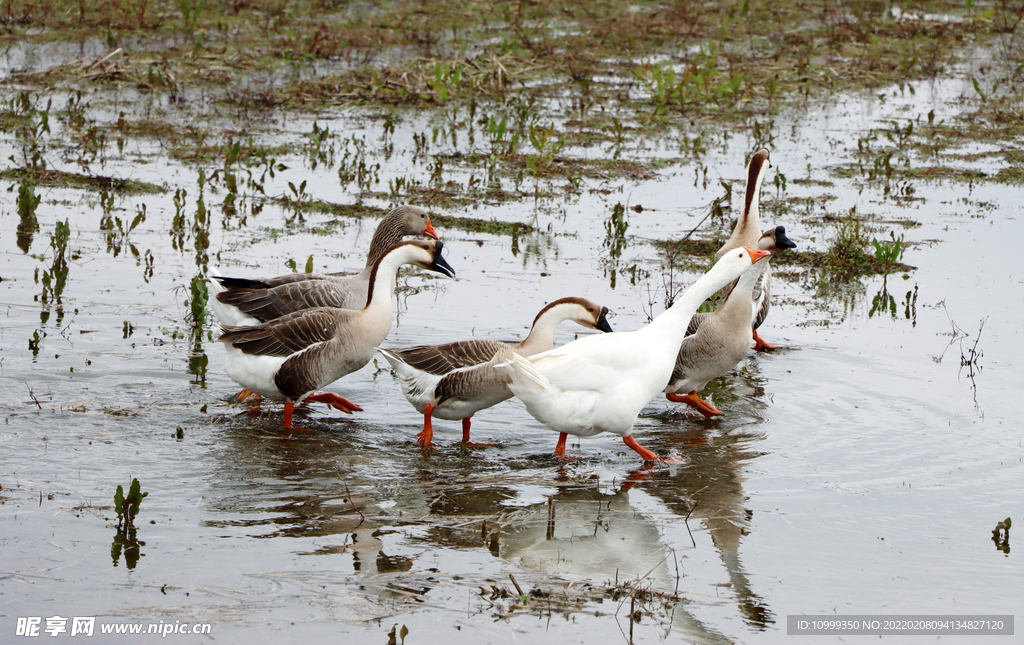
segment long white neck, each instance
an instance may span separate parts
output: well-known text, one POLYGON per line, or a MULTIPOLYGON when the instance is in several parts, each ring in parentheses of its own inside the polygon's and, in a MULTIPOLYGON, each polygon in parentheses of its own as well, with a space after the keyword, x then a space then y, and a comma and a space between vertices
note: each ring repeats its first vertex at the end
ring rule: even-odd
POLYGON ((378 311, 391 311, 391 300, 397 286, 397 273, 399 268, 410 260, 407 249, 416 247, 403 247, 382 257, 375 266, 369 287, 367 304, 364 309, 378 311))
POLYGON ((666 339, 666 343, 670 345, 674 344, 677 350, 684 337, 691 318, 701 304, 709 297, 731 282, 736 279, 736 275, 720 262, 707 273, 690 286, 670 308, 658 316, 646 327, 666 339))
POLYGON ((564 303, 550 308, 537 318, 528 335, 518 346, 522 354, 531 355, 552 349, 554 345, 554 334, 557 327, 561 322, 574 319, 580 306, 576 304, 564 303))

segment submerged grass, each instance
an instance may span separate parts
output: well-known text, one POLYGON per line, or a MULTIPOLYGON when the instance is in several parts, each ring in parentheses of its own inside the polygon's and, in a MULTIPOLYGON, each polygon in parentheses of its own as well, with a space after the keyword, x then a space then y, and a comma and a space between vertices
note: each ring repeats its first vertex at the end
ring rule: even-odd
MULTIPOLYGON (((173 158, 212 172, 228 193, 221 209, 244 222, 245 202, 253 215, 267 199, 295 213, 320 212, 343 218, 384 214, 380 209, 326 203, 290 183, 292 195, 264 196, 265 178, 284 168, 278 157, 337 168, 341 185, 360 200, 411 201, 443 210, 477 204, 573 197, 594 183, 614 179, 649 180, 680 159, 642 153, 646 141, 664 143, 666 132, 677 138, 678 155, 699 163, 711 144, 708 132, 749 130, 755 142, 771 144, 775 112, 839 92, 866 90, 949 73, 968 49, 995 48, 1006 63, 976 70, 969 114, 955 122, 894 122, 865 134, 851 163, 828 170, 836 176, 881 183, 888 197, 905 203, 919 199, 917 185, 927 180, 1024 182, 1019 155, 1007 150, 966 154, 966 143, 1015 140, 1024 134, 1020 110, 1022 6, 1004 1, 980 11, 970 3, 924 0, 900 4, 845 1, 812 4, 791 0, 661 4, 617 0, 591 5, 558 0, 547 3, 435 0, 428 5, 401 0, 371 6, 315 0, 182 0, 178 2, 86 3, 75 0, 8 0, 0 9, 3 35, 18 42, 79 41, 97 54, 14 72, 1 82, 11 90, 0 117, 22 146, 22 166, 0 173, 6 179, 133 193, 164 190, 151 184, 50 170, 54 150, 83 167, 100 162, 114 140, 122 154, 124 138, 153 139, 173 158), (305 114, 339 108, 360 110, 381 121, 382 140, 374 143, 314 126, 300 145, 256 143, 279 135, 276 119, 297 110, 305 114), (431 176, 391 178, 387 193, 379 185, 380 160, 390 157, 395 122, 411 116, 429 124, 414 137, 416 160, 424 163, 431 176), (83 90, 99 104, 111 88, 134 90, 144 108, 91 119, 83 90), (40 98, 56 88, 70 95, 65 108, 51 111, 64 130, 50 133, 51 105, 40 98), (998 161, 999 168, 984 172, 946 160, 998 161), (470 175, 462 184, 450 178, 452 168, 470 175)), ((775 263, 803 263, 845 278, 891 270, 873 258, 859 221, 840 219, 826 251, 783 254, 775 263)), ((517 236, 535 231, 530 224, 436 215, 437 225, 467 232, 517 236)), ((659 243, 671 263, 702 268, 724 239, 659 243)), ((818 204, 809 199, 779 208, 810 213, 818 204)), ((775 177, 781 198, 786 178, 775 177)))
MULTIPOLYGON (((815 270, 821 279, 831 282, 856 280, 860 277, 910 271, 916 268, 900 261, 906 247, 902 235, 897 239, 893 233, 893 243, 880 242, 870 236, 868 227, 860 216, 853 212, 839 219, 827 248, 823 251, 798 250, 790 249, 772 256, 772 265, 776 268, 775 275, 784 279, 797 279, 801 273, 793 269, 815 270)), ((712 238, 701 238, 693 237, 681 240, 656 241, 652 243, 667 257, 669 265, 703 271, 708 268, 710 260, 727 239, 724 235, 712 238)))
POLYGON ((179 93, 187 86, 206 87, 223 100, 250 107, 288 105, 322 106, 359 104, 447 106, 515 96, 575 96, 582 123, 596 118, 591 109, 602 105, 635 113, 648 123, 672 115, 740 120, 825 92, 874 87, 938 74, 954 62, 959 48, 948 46, 951 41, 983 41, 1017 30, 1013 3, 998 3, 983 19, 958 3, 921 1, 892 10, 887 3, 835 2, 811 7, 800 0, 777 0, 771 3, 729 2, 669 5, 619 0, 588 6, 563 0, 541 3, 435 0, 425 12, 419 3, 397 1, 370 7, 302 0, 285 4, 275 0, 217 0, 133 4, 133 11, 115 11, 109 4, 59 0, 11 0, 4 5, 8 36, 35 41, 90 39, 102 34, 110 53, 12 75, 8 82, 59 84, 129 84, 143 90, 179 93), (274 86, 248 87, 247 78, 314 61, 330 61, 333 72, 274 86))
MULTIPOLYGON (((437 228, 458 230, 471 233, 484 233, 498 235, 518 236, 536 232, 537 228, 527 223, 503 221, 495 219, 486 220, 477 218, 444 215, 435 212, 430 214, 433 225, 437 228)), ((336 218, 344 218, 361 219, 366 216, 383 217, 390 210, 365 204, 339 204, 322 200, 297 201, 284 199, 273 199, 274 202, 291 209, 303 212, 314 212, 328 214, 336 218)))
POLYGON ((126 194, 149 194, 166 192, 166 188, 147 182, 95 175, 88 175, 50 169, 34 168, 14 168, 0 171, 0 179, 29 180, 38 185, 57 187, 63 187, 115 192, 126 194))
MULTIPOLYGON (((443 112, 448 123, 433 135, 474 137, 472 130, 482 123, 481 138, 491 137, 491 155, 456 149, 460 164, 484 169, 498 154, 504 177, 515 181, 561 178, 571 183, 608 176, 648 176, 658 169, 653 159, 591 162, 560 154, 560 145, 591 147, 657 134, 683 117, 698 129, 738 125, 755 129, 777 109, 836 91, 867 89, 948 72, 962 50, 950 42, 1001 43, 1008 60, 1022 59, 1016 39, 1021 10, 1015 3, 998 3, 983 13, 959 3, 931 0, 890 7, 889 3, 835 2, 811 6, 800 0, 669 5, 615 0, 590 7, 563 0, 547 3, 434 0, 428 9, 400 0, 370 7, 310 0, 218 0, 134 3, 129 12, 75 0, 9 0, 3 7, 7 37, 30 42, 105 39, 107 54, 59 62, 43 70, 17 70, 5 80, 10 84, 73 88, 116 84, 170 97, 172 104, 185 102, 195 88, 205 100, 232 106, 246 122, 251 111, 286 108, 314 111, 337 106, 407 107, 443 112), (311 63, 322 64, 314 75, 307 72, 311 63), (534 153, 515 149, 533 143, 534 153)), ((982 78, 976 85, 982 105, 972 137, 984 137, 997 125, 1005 137, 1020 129, 1019 107, 1011 101, 1020 68, 1007 82, 982 78)), ((205 143, 201 129, 161 128, 158 119, 134 125, 118 120, 123 134, 148 134, 171 140, 172 155, 190 163, 215 157, 218 146, 205 143)), ((440 200, 459 205, 468 197, 442 194, 440 200)), ((1015 181, 1015 173, 1000 173, 1000 181, 1015 181)), ((431 155, 440 159, 453 153, 439 149, 431 155)), ((487 198, 523 198, 496 192, 487 198)))

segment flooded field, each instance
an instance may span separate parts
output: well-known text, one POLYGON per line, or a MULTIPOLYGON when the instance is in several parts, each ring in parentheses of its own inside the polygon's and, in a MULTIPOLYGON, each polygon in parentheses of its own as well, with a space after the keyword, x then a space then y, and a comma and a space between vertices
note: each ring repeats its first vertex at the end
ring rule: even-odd
MULTIPOLYGON (((374 106, 226 108, 198 89, 144 91, 129 85, 41 88, 21 77, 110 51, 94 38, 68 47, 16 45, 6 51, 0 206, 0 641, 13 639, 19 617, 96 616, 97 623, 212 624, 212 633, 173 638, 257 644, 351 634, 359 643, 772 643, 786 641, 787 615, 1016 614, 1024 605, 1017 588, 1024 571, 1009 535, 992 537, 998 521, 1023 522, 1024 447, 1015 403, 1024 388, 1021 138, 1016 131, 952 142, 998 89, 975 75, 990 62, 984 50, 932 78, 811 97, 739 126, 673 117, 651 130, 623 120, 618 133, 589 143, 575 135, 573 97, 540 99, 520 155, 507 154, 516 107, 511 102, 407 109, 374 106), (557 437, 513 399, 473 417, 473 439, 497 447, 465 449, 458 422, 434 420, 436 451, 425 455, 415 441, 422 424, 382 357, 328 387, 364 409, 350 416, 316 403, 296 410, 296 432, 283 433, 281 404, 236 403, 212 316, 196 319, 203 276, 270 277, 298 270, 357 272, 379 218, 396 204, 413 203, 429 209, 457 280, 411 270, 400 276, 388 348, 474 338, 521 339, 543 304, 564 296, 583 296, 610 308, 614 330, 636 330, 706 269, 741 207, 746 162, 760 145, 770 148, 772 164, 762 192, 761 222, 784 226, 797 251, 774 259, 773 308, 760 334, 782 348, 750 357, 704 391, 725 416, 708 420, 660 397, 645 408, 634 434, 644 446, 685 463, 648 467, 614 435, 569 440, 570 465, 551 457, 557 437), (134 535, 119 531, 113 496, 137 477, 144 493, 134 535), (855 237, 872 268, 857 271, 828 264, 844 235, 855 237)), ((636 101, 654 100, 656 86, 606 78, 636 101)), ((567 323, 557 333, 558 344, 590 332, 567 323)), ((325 75, 312 62, 291 70, 294 79, 325 75)), ((1020 94, 1002 115, 1020 128, 1020 94)))

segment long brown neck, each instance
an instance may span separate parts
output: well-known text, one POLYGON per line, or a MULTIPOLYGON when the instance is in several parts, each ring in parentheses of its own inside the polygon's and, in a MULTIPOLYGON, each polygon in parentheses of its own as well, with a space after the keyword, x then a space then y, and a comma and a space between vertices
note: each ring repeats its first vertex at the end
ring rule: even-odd
POLYGON ((402 213, 401 208, 396 208, 381 220, 372 237, 365 267, 369 271, 391 246, 402 240, 406 233, 402 224, 402 213))
POLYGON ((717 252, 716 256, 720 257, 730 250, 742 246, 755 247, 761 236, 761 225, 759 215, 759 195, 768 164, 767 150, 760 150, 752 158, 748 167, 748 174, 743 208, 735 227, 729 239, 723 247, 717 252))

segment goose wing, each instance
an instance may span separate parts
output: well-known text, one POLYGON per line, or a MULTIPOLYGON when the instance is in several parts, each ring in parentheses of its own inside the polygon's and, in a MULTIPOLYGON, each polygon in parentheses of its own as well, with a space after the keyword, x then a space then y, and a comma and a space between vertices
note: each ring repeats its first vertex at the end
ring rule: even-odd
POLYGON ((696 334, 698 329, 703 322, 707 319, 710 314, 709 312, 699 312, 694 314, 691 318, 687 328, 686 335, 688 337, 696 334))
POLYGON ((291 283, 312 280, 320 280, 327 279, 328 276, 322 274, 308 273, 293 273, 271 278, 266 278, 256 279, 218 276, 213 276, 211 279, 215 280, 226 289, 245 288, 256 288, 267 289, 291 283))
POLYGON ((435 375, 444 375, 454 371, 489 362, 501 351, 507 349, 507 345, 499 341, 478 339, 431 346, 419 346, 390 350, 409 366, 424 372, 435 375))
POLYGON ((224 331, 218 340, 227 343, 247 354, 253 355, 287 357, 333 339, 337 334, 338 325, 337 312, 326 309, 308 309, 303 311, 295 312, 259 325, 242 327, 236 326, 221 326, 224 331))
POLYGON ((604 391, 623 381, 630 379, 633 372, 642 368, 648 360, 635 332, 613 333, 587 336, 561 347, 533 356, 529 360, 553 385, 564 390, 587 390, 604 391))
POLYGON ((216 296, 219 302, 232 306, 262 321, 272 320, 300 310, 318 307, 356 308, 365 305, 365 287, 363 293, 364 303, 353 303, 358 281, 354 275, 343 278, 307 277, 312 274, 292 274, 307 275, 306 279, 279 281, 290 276, 263 281, 246 281, 242 279, 231 279, 240 286, 230 287, 216 296))
POLYGON ((476 402, 481 405, 481 409, 511 397, 511 392, 506 388, 512 380, 507 370, 496 367, 512 359, 514 353, 511 347, 497 342, 498 348, 490 360, 450 371, 439 380, 434 388, 434 393, 439 405, 449 400, 476 402))
POLYGON ((687 379, 688 375, 705 354, 710 350, 706 341, 703 335, 694 334, 685 337, 681 345, 669 382, 670 383, 687 379))

